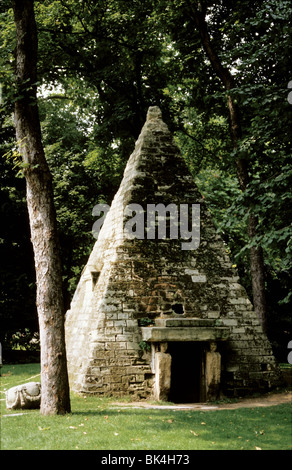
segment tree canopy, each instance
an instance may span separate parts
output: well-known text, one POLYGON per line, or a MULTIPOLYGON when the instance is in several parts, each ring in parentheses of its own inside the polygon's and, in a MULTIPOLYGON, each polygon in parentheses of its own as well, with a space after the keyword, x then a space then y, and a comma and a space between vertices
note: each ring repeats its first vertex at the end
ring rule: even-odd
MULTIPOLYGON (((292 78, 291 2, 287 0, 249 1, 188 0, 130 1, 114 0, 84 1, 70 0, 34 2, 39 39, 37 84, 44 150, 53 178, 55 204, 60 235, 64 276, 64 294, 68 307, 81 271, 95 241, 91 233, 93 221, 92 208, 99 202, 110 203, 119 185, 125 165, 145 119, 147 107, 158 104, 211 211, 218 231, 226 242, 248 292, 252 297, 248 252, 252 245, 263 248, 265 280, 268 309, 268 333, 277 353, 284 360, 290 332, 289 313, 291 274, 291 135, 292 107, 288 100, 288 83, 292 78), (241 132, 237 147, 233 146, 227 99, 228 93, 240 111, 241 132), (222 68, 215 69, 206 52, 207 46, 198 26, 201 15, 205 17, 210 45, 222 68), (245 191, 239 186, 236 163, 239 159, 247 164, 249 181, 245 191), (247 219, 250 212, 258 218, 257 235, 250 238, 247 231, 247 219)), ((11 115, 14 103, 19 97, 14 71, 15 30, 10 2, 5 0, 0 5, 1 37, 0 59, 1 63, 1 173, 1 314, 7 325, 5 338, 0 341, 8 344, 16 331, 28 327, 33 331, 37 328, 34 303, 35 279, 21 163, 16 151, 13 121, 11 115)))

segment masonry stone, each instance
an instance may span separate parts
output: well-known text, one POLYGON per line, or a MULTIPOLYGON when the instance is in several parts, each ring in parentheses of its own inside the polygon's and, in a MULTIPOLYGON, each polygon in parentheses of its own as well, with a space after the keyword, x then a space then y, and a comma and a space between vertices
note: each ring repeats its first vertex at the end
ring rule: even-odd
POLYGON ((220 396, 221 371, 221 354, 216 350, 218 345, 214 342, 210 342, 210 351, 206 351, 206 368, 205 372, 206 390, 206 400, 209 401, 217 400, 220 396))
MULTIPOLYGON (((66 344, 70 385, 73 390, 86 394, 122 396, 130 394, 138 398, 162 397, 166 400, 173 387, 177 386, 175 377, 180 377, 182 394, 187 387, 200 387, 200 393, 189 395, 188 398, 204 400, 219 394, 235 396, 271 389, 280 383, 280 373, 267 338, 227 253, 225 244, 217 233, 206 205, 162 117, 160 109, 154 106, 149 108, 146 121, 125 169, 120 187, 107 214, 91 254, 81 276, 69 310, 66 315, 66 344), (147 238, 147 205, 161 203, 166 207, 174 203, 177 207, 199 205, 200 211, 198 246, 194 249, 182 249, 182 244, 189 240, 171 237, 168 231, 164 237, 147 238), (125 232, 124 228, 129 220, 127 209, 132 204, 139 204, 143 209, 145 227, 144 236, 138 238, 125 232), (216 351, 211 349, 216 343, 216 351)), ((154 222, 157 234, 161 218, 154 222)))
POLYGON ((156 380, 154 386, 154 396, 155 400, 162 401, 167 401, 169 395, 171 383, 171 355, 163 352, 159 352, 155 354, 155 369, 157 372, 156 380))
POLYGON ((38 382, 28 382, 28 383, 16 386, 11 388, 7 390, 6 395, 6 405, 7 409, 35 409, 40 407, 41 395, 41 384, 38 382))

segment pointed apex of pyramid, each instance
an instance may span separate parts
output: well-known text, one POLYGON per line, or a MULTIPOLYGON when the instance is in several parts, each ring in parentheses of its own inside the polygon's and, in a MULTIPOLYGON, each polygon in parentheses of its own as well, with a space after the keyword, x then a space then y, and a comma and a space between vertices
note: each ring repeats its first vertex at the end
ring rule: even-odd
POLYGON ((147 116, 146 121, 152 120, 155 119, 162 119, 162 113, 159 107, 157 106, 152 106, 148 108, 147 116))

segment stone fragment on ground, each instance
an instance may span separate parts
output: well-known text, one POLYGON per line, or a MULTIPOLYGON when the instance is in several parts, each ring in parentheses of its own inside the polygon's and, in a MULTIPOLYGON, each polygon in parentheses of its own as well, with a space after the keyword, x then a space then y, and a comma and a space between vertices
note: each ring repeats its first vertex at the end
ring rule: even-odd
POLYGON ((40 407, 41 393, 41 384, 38 382, 30 382, 25 384, 20 385, 10 388, 6 393, 6 405, 7 409, 35 409, 40 407))

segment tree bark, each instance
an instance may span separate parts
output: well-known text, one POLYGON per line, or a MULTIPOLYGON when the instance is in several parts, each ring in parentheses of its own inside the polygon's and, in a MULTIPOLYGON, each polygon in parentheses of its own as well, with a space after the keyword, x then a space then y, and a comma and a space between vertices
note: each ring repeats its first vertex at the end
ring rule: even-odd
POLYGON ((26 180, 26 192, 32 242, 34 253, 37 288, 36 294, 41 346, 41 413, 45 415, 52 414, 63 414, 70 411, 70 400, 65 343, 64 320, 65 316, 62 287, 62 275, 55 209, 53 199, 52 179, 45 156, 42 144, 40 123, 37 102, 37 30, 35 21, 33 0, 13 0, 13 7, 17 38, 16 53, 16 75, 17 93, 14 114, 17 140, 23 163, 23 170, 26 180))
MULTIPOLYGON (((250 264, 252 285, 253 295, 253 302, 255 311, 258 316, 264 331, 267 332, 267 308, 265 290, 264 258, 262 248, 259 246, 255 246, 250 248, 250 264)), ((256 235, 257 231, 258 219, 254 215, 250 214, 248 224, 248 234, 251 241, 256 235)))
MULTIPOLYGON (((197 7, 189 3, 191 14, 193 18, 200 36, 203 48, 210 61, 213 68, 227 92, 236 86, 234 78, 227 67, 223 66, 215 50, 211 41, 206 20, 207 6, 205 2, 198 2, 197 7)), ((264 331, 266 331, 266 319, 267 313, 265 292, 264 265, 263 251, 261 247, 257 246, 250 249, 250 268, 252 284, 253 299, 254 309, 258 316, 264 331)), ((238 105, 234 101, 232 96, 229 92, 227 98, 229 112, 230 130, 232 144, 234 149, 238 148, 238 143, 242 135, 240 112, 238 105)), ((238 158, 236 161, 237 174, 241 190, 245 191, 250 179, 248 169, 248 164, 246 160, 238 158)), ((257 218, 250 213, 248 223, 248 235, 251 240, 255 237, 257 229, 257 218)))

